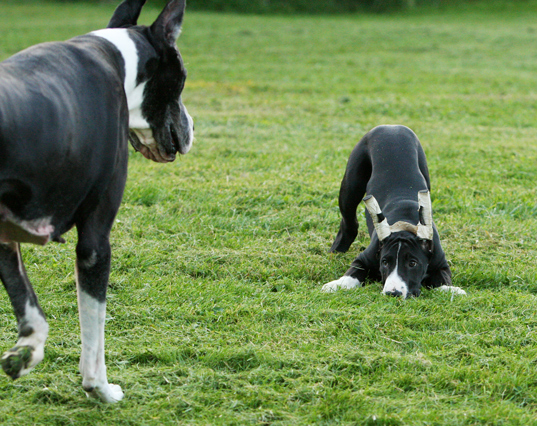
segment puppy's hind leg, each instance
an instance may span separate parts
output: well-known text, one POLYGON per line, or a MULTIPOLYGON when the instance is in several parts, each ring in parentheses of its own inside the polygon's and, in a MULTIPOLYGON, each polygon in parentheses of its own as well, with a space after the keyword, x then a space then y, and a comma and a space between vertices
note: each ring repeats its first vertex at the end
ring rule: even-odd
POLYGON ((20 247, 18 243, 0 244, 0 277, 10 298, 18 324, 18 332, 19 336, 16 346, 4 353, 0 361, 3 369, 11 378, 16 379, 29 373, 44 357, 44 347, 49 328, 32 287, 27 276, 20 252, 20 247))
POLYGON ((365 144, 361 141, 353 150, 348 161, 345 174, 341 183, 339 198, 339 207, 342 217, 338 233, 330 249, 330 252, 346 252, 354 241, 357 235, 358 229, 358 224, 356 214, 358 206, 365 194, 367 185, 371 174, 371 164, 365 144))

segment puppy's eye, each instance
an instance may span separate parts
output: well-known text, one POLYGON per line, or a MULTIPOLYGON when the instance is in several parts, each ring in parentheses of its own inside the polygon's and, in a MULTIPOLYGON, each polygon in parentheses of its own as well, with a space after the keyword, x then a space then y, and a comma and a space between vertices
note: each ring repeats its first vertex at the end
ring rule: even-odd
POLYGON ((382 259, 381 264, 383 265, 381 266, 387 267, 388 265, 388 261, 386 259, 382 259))
POLYGON ((417 266, 417 262, 413 260, 412 259, 409 263, 409 267, 412 268, 416 267, 417 266))

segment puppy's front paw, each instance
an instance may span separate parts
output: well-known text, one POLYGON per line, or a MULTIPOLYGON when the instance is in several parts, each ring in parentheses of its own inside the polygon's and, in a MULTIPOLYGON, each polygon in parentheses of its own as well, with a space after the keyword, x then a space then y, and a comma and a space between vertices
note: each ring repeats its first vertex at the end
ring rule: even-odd
POLYGON ((324 285, 321 290, 323 292, 335 292, 339 289, 348 289, 346 290, 352 289, 356 287, 360 287, 362 285, 358 279, 348 276, 344 276, 339 279, 328 283, 324 285))
POLYGON ((459 287, 443 285, 439 287, 438 286, 437 290, 447 292, 451 292, 452 294, 461 295, 465 295, 467 294, 464 290, 459 287))

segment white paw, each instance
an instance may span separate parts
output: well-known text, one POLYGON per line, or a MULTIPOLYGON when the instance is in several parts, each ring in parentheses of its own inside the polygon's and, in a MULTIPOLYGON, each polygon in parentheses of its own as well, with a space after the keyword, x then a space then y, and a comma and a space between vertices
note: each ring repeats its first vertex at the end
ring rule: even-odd
POLYGON ((443 285, 439 287, 438 286, 437 290, 446 292, 450 292, 453 294, 461 295, 465 295, 467 294, 464 290, 459 287, 443 285))
POLYGON ((321 289, 322 292, 330 293, 331 292, 336 292, 338 288, 338 284, 339 280, 336 280, 323 285, 323 286, 321 289))
POLYGON ((358 279, 348 276, 344 276, 339 279, 328 283, 324 285, 320 291, 329 293, 332 292, 336 292, 339 288, 348 290, 356 287, 360 287, 362 285, 358 279))
POLYGON ((96 387, 91 391, 85 393, 90 397, 95 398, 107 403, 114 403, 119 401, 124 398, 124 393, 119 385, 111 384, 107 384, 103 386, 96 387))

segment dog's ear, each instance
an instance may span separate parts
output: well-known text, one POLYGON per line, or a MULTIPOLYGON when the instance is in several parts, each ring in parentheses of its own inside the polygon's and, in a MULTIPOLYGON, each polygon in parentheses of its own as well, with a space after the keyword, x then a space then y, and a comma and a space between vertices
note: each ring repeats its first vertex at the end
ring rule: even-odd
POLYGON ((143 6, 146 0, 124 0, 116 9, 107 27, 108 28, 120 28, 126 26, 132 26, 137 24, 137 21, 143 6))
POLYGON ((429 240, 424 239, 420 240, 420 241, 422 249, 430 256, 432 253, 434 249, 434 244, 433 240, 429 240))
POLYGON ((152 24, 150 28, 155 40, 158 44, 162 43, 161 48, 170 47, 175 47, 176 42, 181 30, 182 23, 186 4, 186 0, 170 0, 164 9, 154 23, 152 24))

